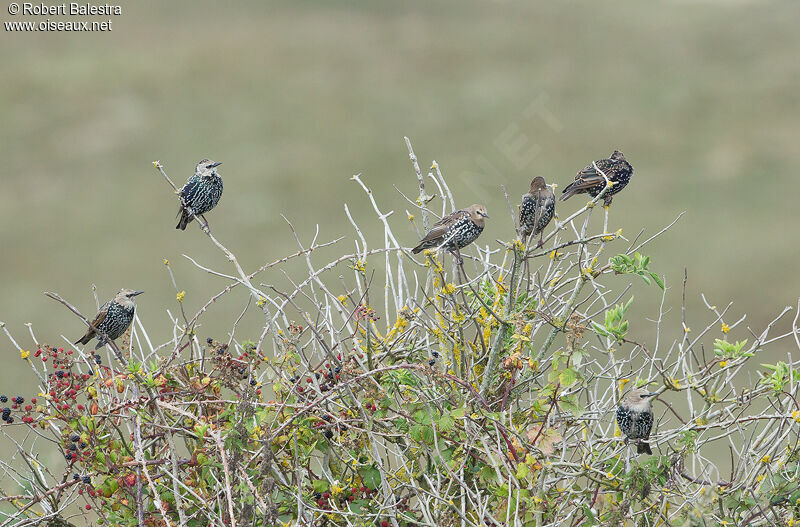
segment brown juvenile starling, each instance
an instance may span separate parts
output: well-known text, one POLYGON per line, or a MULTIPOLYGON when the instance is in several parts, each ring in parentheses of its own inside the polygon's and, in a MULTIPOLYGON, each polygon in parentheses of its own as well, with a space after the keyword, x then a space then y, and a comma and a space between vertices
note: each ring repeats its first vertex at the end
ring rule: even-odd
MULTIPOLYGON (((633 174, 634 170, 631 164, 627 162, 622 152, 615 150, 609 158, 595 161, 596 166, 604 173, 612 185, 604 195, 604 205, 609 206, 612 201, 613 195, 621 191, 629 182, 633 174)), ((606 180, 601 173, 596 170, 593 164, 590 164, 576 174, 575 181, 564 189, 560 198, 562 202, 577 193, 587 193, 594 198, 606 187, 606 180)))
POLYGON ((620 405, 617 409, 616 417, 619 428, 626 437, 626 442, 633 439, 637 444, 637 453, 653 454, 647 441, 654 421, 651 403, 651 398, 659 395, 641 388, 631 390, 622 400, 620 405))
POLYGON ((135 306, 133 298, 144 292, 127 289, 121 289, 114 299, 103 304, 85 334, 75 343, 86 344, 94 337, 98 338, 97 348, 101 348, 110 340, 114 340, 120 336, 127 330, 134 318, 135 306))
POLYGON ((443 247, 455 255, 458 263, 462 263, 459 250, 477 239, 485 227, 485 218, 489 217, 483 205, 474 204, 465 209, 458 210, 444 217, 434 224, 417 246, 411 250, 414 255, 426 249, 443 247))
POLYGON ((187 225, 192 221, 193 217, 187 209, 188 207, 195 216, 200 216, 214 208, 218 203, 223 191, 223 182, 221 177, 217 172, 217 167, 222 163, 204 159, 197 164, 195 172, 187 181, 180 192, 180 206, 178 214, 181 218, 175 229, 185 230, 187 225))
POLYGON ((553 190, 547 186, 543 177, 539 176, 532 180, 529 192, 523 196, 519 214, 519 219, 521 234, 526 240, 529 235, 535 236, 539 233, 540 237, 537 247, 543 246, 543 231, 553 218, 555 210, 555 200, 553 190))

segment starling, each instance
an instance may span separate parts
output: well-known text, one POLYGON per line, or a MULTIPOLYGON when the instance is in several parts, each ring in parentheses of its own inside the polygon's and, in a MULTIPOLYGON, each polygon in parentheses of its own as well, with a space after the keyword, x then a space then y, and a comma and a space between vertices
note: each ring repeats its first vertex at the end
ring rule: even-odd
POLYGON ((543 231, 553 218, 555 211, 555 197, 552 189, 546 185, 544 178, 540 176, 533 179, 531 183, 529 192, 523 196, 519 216, 520 227, 522 236, 527 239, 528 236, 540 234, 540 238, 537 247, 543 246, 543 231))
POLYGON ((489 217, 483 205, 474 204, 465 209, 458 210, 444 217, 434 224, 417 246, 411 250, 414 255, 426 249, 444 247, 455 255, 458 262, 462 263, 459 251, 477 239, 484 229, 485 219, 489 217))
POLYGON ((74 343, 86 344, 94 337, 98 338, 97 348, 101 348, 110 340, 114 340, 123 334, 129 327, 134 317, 135 305, 132 298, 144 292, 127 289, 122 289, 113 299, 103 304, 84 336, 74 343))
MULTIPOLYGON (((609 206, 612 201, 613 195, 622 190, 630 181, 634 170, 631 164, 627 162, 622 152, 615 150, 609 158, 600 160, 594 162, 599 170, 603 172, 612 185, 604 195, 604 205, 609 206)), ((577 193, 587 193, 594 198, 606 187, 606 178, 590 164, 576 174, 575 181, 564 189, 560 198, 563 201, 577 193)))
POLYGON ((178 214, 181 218, 175 229, 184 230, 193 218, 192 213, 196 216, 200 216, 214 208, 218 203, 223 191, 223 181, 216 169, 221 163, 203 159, 196 166, 195 174, 190 177, 180 192, 180 206, 178 214))
POLYGON ((637 441, 637 454, 645 453, 652 454, 650 447, 646 440, 649 438, 653 423, 653 415, 651 403, 651 398, 658 395, 641 388, 632 390, 624 397, 616 413, 616 417, 619 428, 626 437, 626 441, 631 440, 637 441))

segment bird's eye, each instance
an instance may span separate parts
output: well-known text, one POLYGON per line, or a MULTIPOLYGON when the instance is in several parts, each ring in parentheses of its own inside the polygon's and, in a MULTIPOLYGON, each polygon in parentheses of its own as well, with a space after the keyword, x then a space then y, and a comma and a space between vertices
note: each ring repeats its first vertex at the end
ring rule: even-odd
POLYGON ((205 167, 209 169, 212 168, 213 168, 213 164, 210 164, 205 167))

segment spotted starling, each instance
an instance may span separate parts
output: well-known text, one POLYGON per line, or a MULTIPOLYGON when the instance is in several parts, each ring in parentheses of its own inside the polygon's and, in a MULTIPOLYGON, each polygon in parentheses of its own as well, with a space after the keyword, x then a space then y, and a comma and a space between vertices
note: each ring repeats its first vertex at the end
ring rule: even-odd
POLYGON ((133 297, 144 292, 127 289, 121 289, 114 299, 103 304, 84 336, 74 343, 87 344, 94 337, 98 338, 97 348, 101 348, 110 340, 114 340, 123 334, 129 327, 134 317, 135 306, 133 297))
POLYGON ((181 218, 175 229, 185 230, 186 226, 192 221, 193 217, 189 210, 196 216, 200 216, 214 208, 218 203, 223 191, 223 181, 216 168, 222 163, 204 159, 197 164, 195 172, 187 181, 180 192, 180 206, 178 214, 181 218))
POLYGON ((455 255, 458 262, 462 263, 459 251, 477 239, 484 229, 485 219, 489 217, 483 205, 474 204, 465 209, 458 210, 444 217, 434 224, 417 246, 412 249, 412 253, 416 254, 426 249, 443 247, 455 255))
POLYGON ((649 438, 653 423, 653 415, 651 403, 651 398, 659 395, 640 388, 630 391, 623 399, 615 414, 619 428, 626 437, 626 442, 633 439, 637 444, 637 454, 643 453, 652 454, 650 447, 646 440, 649 438))
MULTIPOLYGON (((599 170, 603 172, 612 185, 604 195, 604 205, 609 206, 612 201, 613 195, 621 191, 629 182, 633 174, 634 170, 631 164, 627 162, 622 152, 615 150, 609 158, 600 160, 594 162, 599 170)), ((606 178, 590 164, 576 174, 575 181, 564 189, 560 198, 562 202, 577 193, 587 193, 594 198, 606 187, 606 178)))
POLYGON ((547 186, 543 177, 539 176, 532 180, 529 192, 523 196, 519 214, 520 232, 523 237, 527 239, 528 236, 540 234, 540 238, 537 247, 543 246, 543 231, 553 218, 555 211, 555 201, 554 194, 551 188, 547 186))

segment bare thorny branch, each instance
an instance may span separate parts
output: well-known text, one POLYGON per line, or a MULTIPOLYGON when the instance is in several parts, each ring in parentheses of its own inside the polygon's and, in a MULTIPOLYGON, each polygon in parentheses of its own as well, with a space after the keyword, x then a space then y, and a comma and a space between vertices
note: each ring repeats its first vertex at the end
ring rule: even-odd
MULTIPOLYGON (((642 242, 618 247, 621 231, 609 232, 606 208, 602 233, 591 233, 589 216, 608 188, 546 234, 547 249, 539 250, 514 237, 514 224, 492 228, 508 234, 508 242, 469 249, 466 266, 447 268, 434 252, 416 260, 405 242, 457 204, 436 162, 425 178, 409 141, 405 139, 416 181, 416 199, 404 198, 422 213, 421 230, 412 216, 385 211, 361 174, 352 177, 380 222, 384 238, 376 244, 359 226, 358 209, 344 208, 355 233, 353 252, 320 263, 317 250, 344 240, 319 241, 319 228, 309 242, 286 220, 299 247, 296 252, 246 273, 236 256, 199 220, 198 226, 234 267, 232 272, 214 269, 187 255, 196 268, 226 282, 193 316, 173 316, 172 337, 155 346, 139 320, 120 346, 110 344, 116 363, 98 366, 84 350, 67 351, 31 340, 51 363, 34 361, 0 322, 11 343, 30 363, 40 383, 41 400, 29 411, 17 404, 13 410, 38 419, 0 428, 30 473, 3 461, 0 470, 23 489, 0 498, 12 511, 1 525, 30 525, 35 519, 76 516, 75 504, 84 503, 108 523, 127 516, 137 525, 247 525, 385 525, 534 525, 589 524, 688 525, 746 519, 752 525, 777 524, 791 517, 798 470, 798 405, 796 361, 790 356, 752 381, 751 359, 770 345, 793 340, 800 347, 797 315, 788 332, 772 335, 788 307, 761 333, 729 340, 742 321, 709 304, 709 322, 694 336, 685 317, 677 335, 669 336, 662 303, 651 338, 629 338, 624 308, 628 286, 614 253, 647 268, 639 253, 662 235, 683 215, 642 242), (614 424, 613 412, 622 394, 636 384, 659 392, 652 458, 633 458, 614 424), (248 291, 227 337, 200 343, 194 332, 212 304, 240 287, 248 291), (45 443, 69 454, 72 435, 78 435, 80 456, 59 473, 40 470, 44 463, 36 451, 45 443), (260 337, 239 341, 236 326, 254 300, 265 321, 260 337), (85 492, 77 493, 83 482, 66 477, 79 469, 92 480, 85 492), (255 276, 270 270, 270 284, 254 284, 255 276), (282 268, 288 264, 305 271, 302 280, 282 268), (731 453, 730 473, 717 452, 731 453)), ((54 293, 47 293, 88 324, 78 309, 54 293)), ((177 193, 161 163, 154 165, 177 193)), ((177 294, 177 280, 166 262, 177 294)))

